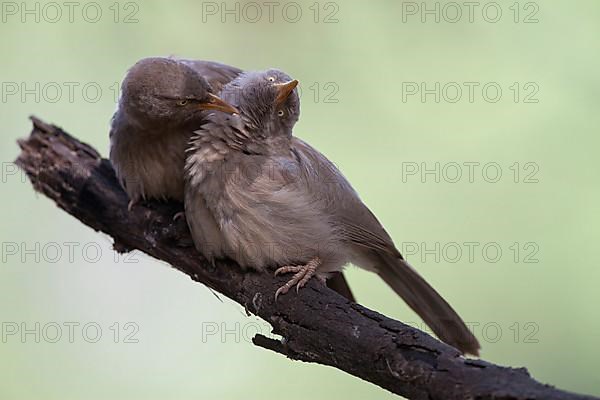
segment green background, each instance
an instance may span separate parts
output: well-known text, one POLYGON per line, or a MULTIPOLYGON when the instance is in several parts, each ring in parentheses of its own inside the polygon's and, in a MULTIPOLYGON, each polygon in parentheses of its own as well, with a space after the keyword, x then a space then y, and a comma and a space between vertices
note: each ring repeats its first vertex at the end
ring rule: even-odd
MULTIPOLYGON (((496 24, 485 20, 480 2, 470 23, 465 7, 460 22, 452 23, 456 11, 440 3, 440 22, 432 15, 407 15, 402 9, 412 5, 396 1, 298 3, 303 15, 296 23, 294 7, 283 18, 281 2, 270 23, 266 7, 261 1, 263 17, 252 23, 256 12, 240 3, 240 22, 232 15, 206 15, 202 2, 188 1, 117 3, 117 23, 112 2, 98 2, 103 14, 96 24, 83 19, 81 2, 70 21, 64 5, 60 21, 52 22, 56 12, 38 3, 40 17, 3 14, 0 29, 2 100, 0 111, 2 173, 0 311, 3 333, 0 343, 0 399, 258 399, 277 394, 286 398, 394 398, 388 392, 334 369, 292 361, 249 344, 253 331, 268 333, 268 324, 244 314, 243 309, 156 260, 136 252, 128 258, 113 255, 110 239, 83 226, 35 191, 11 163, 19 153, 15 140, 28 134, 30 113, 58 125, 107 154, 109 120, 115 108, 115 89, 129 66, 142 57, 160 55, 217 60, 247 69, 281 68, 302 83, 302 114, 294 132, 336 162, 400 247, 411 250, 408 259, 474 327, 484 359, 505 365, 528 367, 535 378, 565 389, 600 395, 597 371, 599 280, 596 243, 600 232, 598 146, 600 70, 600 3, 591 1, 518 3, 519 20, 516 24, 513 2, 497 2, 503 14, 496 24), (441 98, 402 95, 411 81, 431 89, 440 81, 441 98), (481 87, 492 82, 503 90, 498 102, 485 100, 481 87), (21 337, 21 328, 33 330, 40 323, 40 344, 32 333, 21 337), (479 82, 471 103, 464 82, 479 82), (434 169, 439 162, 440 181, 432 174, 421 175, 423 168, 434 169), (471 183, 465 163, 479 162, 471 183), (66 323, 79 323, 70 344, 66 323), (455 95, 453 81, 463 88, 462 98, 453 103, 455 95), (477 242, 472 260, 464 242, 477 242), (102 329, 101 339, 92 344, 95 325, 102 329), (416 165, 420 173, 403 177, 403 172, 416 165), (523 19, 533 12, 538 22, 524 24, 523 19), (62 337, 54 344, 56 325, 62 326, 62 337), (464 175, 453 184, 457 163, 464 175), (518 101, 514 100, 514 82, 521 89, 518 101), (76 85, 71 99, 66 85, 76 85), (503 175, 493 184, 497 168, 503 175), (129 13, 136 22, 123 22, 129 13), (95 324, 83 334, 84 324, 95 324), (8 334, 16 325, 18 334, 8 334)), ((360 303, 400 320, 417 323, 417 318, 375 275, 350 267, 347 274, 360 303)), ((494 19, 496 9, 487 7, 486 19, 494 19)), ((94 9, 87 9, 87 19, 94 19, 94 9)))

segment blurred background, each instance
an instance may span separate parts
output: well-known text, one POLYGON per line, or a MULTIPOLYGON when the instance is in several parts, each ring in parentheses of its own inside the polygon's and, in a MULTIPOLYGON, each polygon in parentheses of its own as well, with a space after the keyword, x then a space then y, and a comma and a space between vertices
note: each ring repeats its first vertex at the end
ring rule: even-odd
MULTIPOLYGON (((36 193, 12 163, 19 151, 15 139, 29 135, 31 114, 58 125, 107 156, 109 120, 115 108, 119 84, 127 69, 140 58, 159 55, 216 60, 246 69, 280 68, 301 82, 302 115, 294 133, 312 144, 337 164, 384 225, 409 260, 470 324, 482 345, 482 358, 502 365, 526 366, 535 378, 567 390, 600 395, 597 371, 600 293, 597 242, 600 233, 599 138, 600 5, 597 1, 561 2, 474 2, 472 6, 448 2, 203 2, 178 0, 119 2, 2 2, 0 30, 2 205, 0 288, 0 398, 8 400, 49 399, 127 399, 264 398, 265 393, 279 393, 287 399, 394 398, 389 392, 332 368, 296 362, 254 346, 249 341, 255 332, 269 333, 268 323, 246 316, 241 307, 144 254, 115 255, 109 237, 92 231, 36 193)), ((416 316, 374 275, 349 266, 347 275, 360 303, 387 315, 423 328, 416 316)))

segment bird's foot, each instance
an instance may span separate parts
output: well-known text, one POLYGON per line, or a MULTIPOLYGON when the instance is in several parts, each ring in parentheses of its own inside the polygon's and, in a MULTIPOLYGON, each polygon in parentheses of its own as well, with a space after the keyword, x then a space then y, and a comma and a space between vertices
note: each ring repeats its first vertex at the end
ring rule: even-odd
MULTIPOLYGON (((296 284, 296 293, 314 276, 318 266, 321 264, 320 258, 316 257, 304 265, 284 266, 277 269, 274 275, 276 276, 280 274, 294 273, 293 277, 284 285, 277 290, 275 294, 275 301, 280 294, 285 294, 296 284)), ((320 280, 324 283, 324 279, 320 280)))

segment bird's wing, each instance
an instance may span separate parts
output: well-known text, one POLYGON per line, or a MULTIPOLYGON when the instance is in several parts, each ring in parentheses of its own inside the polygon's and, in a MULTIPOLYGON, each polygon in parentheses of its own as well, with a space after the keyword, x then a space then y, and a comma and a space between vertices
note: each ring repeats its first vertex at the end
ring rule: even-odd
MULTIPOLYGON (((244 231, 251 233, 255 242, 266 243, 276 243, 282 248, 292 248, 297 245, 306 248, 325 243, 333 238, 332 229, 321 208, 317 206, 311 192, 303 182, 302 165, 289 157, 245 155, 241 153, 229 160, 230 166, 224 166, 226 179, 218 178, 224 186, 223 190, 230 203, 234 204, 235 214, 228 210, 220 211, 224 216, 236 221, 233 225, 244 227, 244 231)), ((223 210, 223 202, 216 207, 223 210)))
POLYGON ((340 271, 341 272, 334 273, 327 279, 326 283, 328 287, 344 297, 352 302, 357 302, 350 287, 348 282, 345 277, 344 272, 340 271))
POLYGON ((361 200, 347 181, 333 164, 322 154, 304 142, 294 138, 293 147, 299 159, 304 161, 305 168, 312 169, 312 173, 305 175, 309 178, 306 191, 319 193, 322 210, 331 217, 332 223, 336 224, 342 240, 349 244, 355 261, 362 267, 373 270, 421 317, 440 339, 466 353, 478 354, 479 343, 453 308, 405 261, 380 223, 361 200))
POLYGON ((198 60, 190 60, 180 59, 179 61, 193 69, 201 75, 207 80, 214 90, 216 94, 221 91, 222 87, 234 79, 244 71, 236 67, 212 61, 198 60))
POLYGON ((320 205, 328 214, 333 216, 333 221, 337 226, 344 240, 369 249, 385 252, 395 256, 402 257, 394 245, 392 240, 379 221, 361 200, 356 192, 334 164, 318 151, 302 140, 293 137, 293 148, 306 168, 313 171, 306 171, 306 176, 313 181, 308 183, 312 191, 320 187, 319 194, 320 205))

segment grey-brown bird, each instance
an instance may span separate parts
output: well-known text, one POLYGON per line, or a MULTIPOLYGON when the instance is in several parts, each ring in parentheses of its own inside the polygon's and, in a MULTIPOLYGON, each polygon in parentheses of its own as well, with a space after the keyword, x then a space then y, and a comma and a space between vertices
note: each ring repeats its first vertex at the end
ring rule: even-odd
POLYGON ((295 287, 298 291, 313 275, 322 280, 335 271, 340 271, 346 264, 351 263, 376 273, 428 324, 440 339, 466 353, 477 354, 479 347, 477 340, 454 310, 404 259, 385 230, 340 172, 325 156, 292 134, 292 130, 299 116, 299 97, 295 89, 297 82, 281 71, 270 70, 261 72, 244 73, 223 88, 220 96, 239 110, 239 114, 210 113, 205 124, 192 139, 186 162, 185 205, 186 215, 196 247, 209 258, 232 257, 244 268, 262 271, 269 267, 276 269, 274 275, 292 273, 292 278, 276 292, 275 298, 295 287))
POLYGON ((230 113, 237 111, 214 94, 242 71, 236 68, 213 62, 180 60, 156 57, 139 60, 128 72, 122 84, 118 108, 112 119, 110 134, 110 158, 119 180, 130 199, 129 208, 142 199, 168 199, 183 200, 183 171, 186 148, 193 131, 201 126, 207 110, 217 110, 230 113))
MULTIPOLYGON (((236 67, 212 61, 178 59, 155 57, 139 60, 128 72, 122 84, 122 90, 118 108, 112 120, 110 158, 120 182, 130 198, 129 210, 141 199, 169 199, 183 201, 183 169, 186 149, 193 131, 201 126, 208 110, 214 109, 229 112, 234 110, 213 94, 221 91, 222 87, 240 74, 242 70, 236 67)), ((336 274, 327 281, 327 285, 350 300, 355 300, 343 274, 336 274)))

